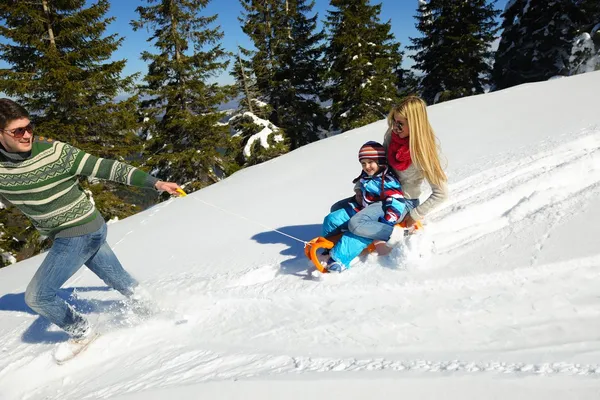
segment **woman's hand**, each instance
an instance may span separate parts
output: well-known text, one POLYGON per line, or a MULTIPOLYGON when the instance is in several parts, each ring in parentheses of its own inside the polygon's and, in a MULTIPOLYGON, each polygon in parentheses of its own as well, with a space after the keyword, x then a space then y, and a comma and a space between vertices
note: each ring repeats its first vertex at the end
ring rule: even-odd
POLYGON ((165 191, 170 194, 173 195, 179 195, 177 192, 178 189, 181 189, 177 183, 171 182, 158 181, 155 185, 156 190, 161 191, 165 191))
POLYGON ((416 221, 411 217, 410 213, 406 215, 402 222, 405 224, 406 228, 409 228, 416 224, 416 221))

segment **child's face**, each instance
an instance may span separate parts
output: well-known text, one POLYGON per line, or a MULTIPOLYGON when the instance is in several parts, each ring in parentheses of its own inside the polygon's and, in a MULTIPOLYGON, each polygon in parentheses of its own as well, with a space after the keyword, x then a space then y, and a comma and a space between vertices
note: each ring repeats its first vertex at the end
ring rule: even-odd
POLYGON ((361 162, 362 170, 370 176, 371 176, 378 172, 379 168, 379 166, 376 160, 370 159, 363 159, 359 161, 361 162))

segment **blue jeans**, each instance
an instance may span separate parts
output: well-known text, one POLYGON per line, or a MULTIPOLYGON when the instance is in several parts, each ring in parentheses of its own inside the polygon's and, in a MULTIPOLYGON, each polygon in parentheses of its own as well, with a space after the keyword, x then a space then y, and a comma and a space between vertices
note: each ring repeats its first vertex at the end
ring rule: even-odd
POLYGON ((26 289, 25 296, 25 301, 30 308, 59 327, 72 335, 77 335, 87 324, 86 319, 56 294, 62 285, 85 264, 92 271, 109 286, 117 290, 126 296, 131 296, 138 283, 130 274, 125 271, 110 247, 106 241, 107 226, 103 225, 98 231, 88 234, 74 237, 56 238, 49 252, 26 289))
MULTIPOLYGON (((366 207, 351 218, 348 224, 348 230, 355 235, 373 240, 378 240, 387 241, 389 240, 393 230, 393 226, 380 222, 379 223, 379 218, 384 216, 384 214, 381 202, 376 202, 366 207)), ((406 199, 410 210, 411 209, 417 207, 419 203, 419 199, 406 199)))

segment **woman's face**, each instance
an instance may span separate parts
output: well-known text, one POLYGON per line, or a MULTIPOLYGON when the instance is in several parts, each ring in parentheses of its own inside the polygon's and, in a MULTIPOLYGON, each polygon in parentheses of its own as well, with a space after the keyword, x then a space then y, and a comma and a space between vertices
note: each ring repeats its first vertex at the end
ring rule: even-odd
POLYGON ((406 138, 410 136, 410 131, 407 119, 401 116, 396 112, 392 121, 392 133, 397 135, 402 138, 406 138))

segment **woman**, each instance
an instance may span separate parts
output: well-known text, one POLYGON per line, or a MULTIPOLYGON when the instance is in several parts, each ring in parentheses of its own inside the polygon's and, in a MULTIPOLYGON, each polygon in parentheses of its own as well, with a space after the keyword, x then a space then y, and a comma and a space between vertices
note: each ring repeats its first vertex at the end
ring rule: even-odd
MULTIPOLYGON (((407 226, 411 226, 422 219, 436 207, 448 198, 447 177, 441 166, 437 139, 429 122, 426 109, 426 103, 418 97, 412 96, 405 99, 402 103, 391 110, 388 116, 388 129, 384 137, 384 147, 386 151, 388 163, 400 181, 405 198, 410 201, 411 209, 403 221, 407 226), (420 205, 419 200, 423 179, 428 182, 433 193, 420 205)), ((356 235, 379 241, 385 241, 389 247, 393 247, 402 241, 404 236, 404 230, 399 227, 393 227, 378 220, 383 215, 382 204, 378 202, 368 206, 350 219, 348 230, 356 235)), ((331 207, 335 209, 340 202, 331 207)))

